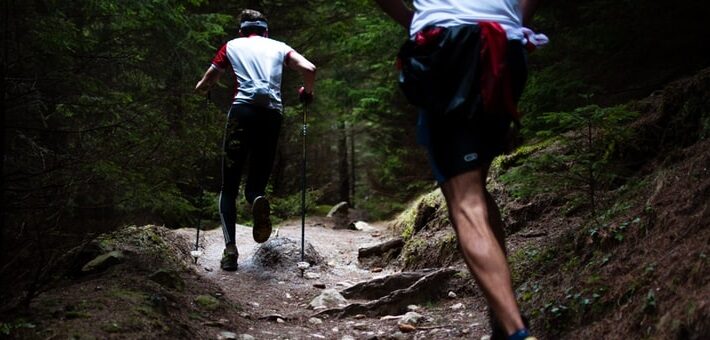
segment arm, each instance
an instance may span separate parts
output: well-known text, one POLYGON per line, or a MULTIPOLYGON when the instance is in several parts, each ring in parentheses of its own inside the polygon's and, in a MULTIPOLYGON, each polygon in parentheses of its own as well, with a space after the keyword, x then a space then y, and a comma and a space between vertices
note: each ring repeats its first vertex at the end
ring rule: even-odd
POLYGON ((410 8, 406 7, 402 0, 375 0, 385 13, 388 15, 403 27, 408 30, 411 24, 412 18, 414 13, 410 8))
POLYGON ((523 20, 523 26, 526 26, 530 25, 531 21, 532 21, 534 12, 538 4, 538 0, 520 0, 520 6, 522 14, 523 20))
POLYGON ((304 90, 308 93, 313 93, 314 84, 315 82, 316 66, 296 51, 291 51, 288 58, 287 62, 287 66, 294 70, 298 71, 302 76, 304 83, 304 90))
POLYGON ((213 65, 211 65, 204 74, 201 80, 196 84, 195 91, 203 93, 213 86, 219 79, 224 72, 213 65))

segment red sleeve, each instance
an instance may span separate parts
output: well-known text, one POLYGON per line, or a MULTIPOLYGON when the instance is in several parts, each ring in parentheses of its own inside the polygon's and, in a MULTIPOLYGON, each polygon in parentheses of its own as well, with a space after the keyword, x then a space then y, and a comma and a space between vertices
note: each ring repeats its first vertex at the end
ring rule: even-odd
POLYGON ((227 45, 225 43, 218 51, 214 58, 213 57, 212 63, 214 66, 221 70, 228 68, 231 65, 227 56, 226 49, 227 45))

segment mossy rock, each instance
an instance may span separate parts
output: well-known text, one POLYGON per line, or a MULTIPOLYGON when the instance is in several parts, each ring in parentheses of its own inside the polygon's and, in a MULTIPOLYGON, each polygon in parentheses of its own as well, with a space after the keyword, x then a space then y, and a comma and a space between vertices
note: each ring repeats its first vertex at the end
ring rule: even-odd
POLYGON ((111 251, 111 252, 98 256, 89 262, 82 268, 82 272, 85 273, 97 272, 102 271, 106 269, 123 261, 125 257, 121 251, 111 251))
POLYGON ((220 301, 214 297, 209 295, 200 295, 195 298, 194 302, 200 307, 204 309, 212 311, 212 310, 216 310, 219 306, 220 305, 220 301))

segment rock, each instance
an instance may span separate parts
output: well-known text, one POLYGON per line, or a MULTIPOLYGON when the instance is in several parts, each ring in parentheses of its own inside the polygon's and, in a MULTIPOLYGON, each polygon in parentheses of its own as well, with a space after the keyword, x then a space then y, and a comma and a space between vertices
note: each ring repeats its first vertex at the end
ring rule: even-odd
POLYGON ((362 314, 358 314, 353 317, 356 319, 362 319, 366 317, 366 315, 362 314))
POLYGON ((325 289, 321 294, 312 300, 309 304, 311 308, 315 309, 320 307, 324 307, 329 308, 336 307, 347 304, 347 300, 335 289, 325 289))
POLYGON ((489 335, 485 335, 481 337, 480 340, 490 340, 491 338, 491 336, 489 335))
POLYGON ((423 317, 424 316, 416 312, 408 312, 402 316, 399 322, 401 324, 406 324, 417 325, 423 317))
POLYGON ((355 323, 357 324, 353 325, 353 329, 358 330, 359 330, 363 331, 368 329, 367 324, 365 323, 355 323))
POLYGON ((313 284, 313 287, 320 289, 325 289, 326 287, 327 286, 323 283, 321 282, 317 282, 313 284))
POLYGON ((339 340, 354 340, 356 339, 352 336, 350 335, 345 335, 339 340))
POLYGON ((203 325, 210 327, 224 327, 228 325, 229 321, 226 319, 220 319, 217 321, 207 321, 203 322, 203 325))
POLYGON ((277 318, 276 321, 277 323, 281 324, 285 323, 284 319, 281 318, 277 318))
POLYGON ((238 338, 238 340, 255 340, 255 339, 252 335, 248 334, 240 334, 238 338))
POLYGON ((382 270, 384 269, 380 267, 376 267, 372 269, 371 268, 371 272, 376 273, 384 271, 382 270))
POLYGON ((323 323, 323 322, 320 318, 314 317, 312 317, 307 321, 311 324, 315 325, 319 325, 323 323))
POLYGON ((217 339, 224 340, 232 339, 233 340, 237 340, 238 338, 237 334, 232 332, 226 331, 221 331, 218 336, 217 339))
MULTIPOLYGON (((300 262, 300 239, 298 242, 289 238, 277 237, 269 240, 258 247, 252 258, 254 265, 264 270, 273 271, 288 271, 297 268, 301 269, 296 265, 300 262)), ((323 262, 323 258, 310 243, 306 242, 304 252, 305 262, 312 266, 323 262)))
POLYGON ((351 281, 341 281, 336 283, 336 286, 341 287, 350 287, 354 285, 355 284, 351 281))
POLYGON ((308 272, 304 274, 304 278, 312 280, 318 279, 320 278, 320 274, 312 272, 308 272))
POLYGON ((363 221, 354 221, 350 223, 350 229, 367 232, 375 230, 375 228, 371 226, 367 223, 363 221))
POLYGON ((346 202, 341 202, 337 204, 328 212, 327 217, 333 219, 333 229, 346 229, 350 226, 349 219, 349 204, 346 202))
POLYGON ((249 304, 255 307, 260 307, 260 304, 257 302, 249 302, 249 304))
POLYGON ((218 308, 220 303, 215 297, 208 295, 200 295, 195 298, 194 302, 199 306, 202 308, 209 310, 214 310, 218 308))
POLYGON ((399 325, 398 323, 399 330, 403 332, 404 333, 412 332, 416 330, 416 327, 410 324, 404 323, 400 323, 399 325))
POLYGON ((407 306, 407 310, 410 311, 414 312, 419 310, 422 308, 417 305, 412 304, 407 306))
POLYGON ((151 274, 148 278, 166 288, 175 289, 179 291, 183 291, 185 286, 184 282, 177 272, 173 270, 161 269, 151 274))
POLYGON ((452 310, 461 310, 465 309, 465 305, 462 303, 458 303, 453 305, 449 308, 452 310))
MULTIPOLYGON (((352 303, 344 307, 329 309, 318 313, 324 315, 333 315, 340 318, 358 314, 364 314, 372 316, 401 314, 406 311, 406 306, 416 303, 420 303, 426 301, 433 301, 445 294, 441 289, 443 284, 458 271, 448 268, 443 268, 437 270, 429 271, 415 282, 403 289, 398 288, 385 296, 365 303, 352 303)), ((359 295, 369 295, 372 293, 365 294, 367 290, 366 287, 380 286, 384 285, 391 286, 386 282, 397 275, 391 275, 391 276, 360 284, 355 287, 351 287, 352 291, 347 296, 351 297, 359 295)))
POLYGON ((98 256, 84 265, 81 270, 83 273, 87 273, 96 272, 102 271, 112 266, 122 262, 125 257, 121 251, 111 251, 111 252, 104 254, 98 256))
POLYGON ((347 215, 348 213, 349 206, 348 202, 344 201, 341 202, 333 206, 329 211, 326 216, 330 218, 334 217, 339 214, 343 214, 347 215))
POLYGON ((449 291, 448 296, 448 297, 453 299, 457 297, 457 294, 455 292, 451 291, 449 291))

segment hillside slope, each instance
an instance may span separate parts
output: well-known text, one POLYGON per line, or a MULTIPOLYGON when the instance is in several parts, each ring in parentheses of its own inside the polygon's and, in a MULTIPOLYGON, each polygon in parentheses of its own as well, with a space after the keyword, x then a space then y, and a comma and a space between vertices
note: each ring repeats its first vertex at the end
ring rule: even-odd
MULTIPOLYGON (((645 99, 623 106, 623 110, 634 111, 638 118, 623 125, 625 135, 606 146, 604 170, 615 175, 606 183, 599 182, 591 204, 583 182, 564 182, 574 170, 575 152, 564 139, 584 132, 572 131, 523 147, 512 155, 500 159, 488 187, 498 199, 508 228, 508 250, 513 270, 514 284, 524 311, 531 317, 533 329, 544 338, 656 338, 701 339, 710 335, 710 272, 707 265, 710 240, 710 214, 707 203, 710 196, 710 111, 710 68, 692 77, 674 82, 645 99), (542 162, 549 159, 565 159, 564 163, 542 162)), ((421 197, 393 223, 395 231, 402 233, 407 242, 401 255, 393 265, 410 268, 460 264, 453 233, 446 218, 447 214, 439 192, 435 191, 421 197)), ((594 131, 594 137, 605 136, 600 128, 594 131)))

